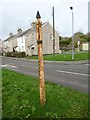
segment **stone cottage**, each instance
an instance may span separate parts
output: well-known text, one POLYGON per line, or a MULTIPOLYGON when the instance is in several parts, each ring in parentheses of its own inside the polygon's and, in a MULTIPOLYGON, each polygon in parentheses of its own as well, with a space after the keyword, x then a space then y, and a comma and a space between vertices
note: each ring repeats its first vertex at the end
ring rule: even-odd
MULTIPOLYGON (((12 51, 14 50, 20 52, 26 52, 26 55, 32 56, 30 55, 36 55, 38 54, 37 47, 36 32, 36 23, 34 22, 31 23, 31 28, 27 29, 28 30, 23 31, 19 28, 17 31, 17 34, 13 35, 11 32, 9 36, 4 42, 4 46, 6 50, 6 52, 12 51)), ((53 28, 50 24, 49 22, 46 22, 42 24, 42 29, 43 45, 43 54, 53 54, 53 28)), ((55 53, 59 53, 59 34, 56 30, 55 33, 55 53)))

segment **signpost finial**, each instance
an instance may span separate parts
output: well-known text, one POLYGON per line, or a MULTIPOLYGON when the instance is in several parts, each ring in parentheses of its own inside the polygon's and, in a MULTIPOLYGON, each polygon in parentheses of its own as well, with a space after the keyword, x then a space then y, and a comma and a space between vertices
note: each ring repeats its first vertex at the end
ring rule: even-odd
POLYGON ((37 11, 37 13, 36 18, 39 19, 41 18, 39 11, 37 11))

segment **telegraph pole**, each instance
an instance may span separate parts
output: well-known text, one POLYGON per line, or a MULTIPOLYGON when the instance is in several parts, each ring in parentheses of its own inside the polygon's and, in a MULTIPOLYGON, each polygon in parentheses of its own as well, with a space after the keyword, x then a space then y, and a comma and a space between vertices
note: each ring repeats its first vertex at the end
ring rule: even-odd
POLYGON ((54 15, 54 6, 53 9, 53 15, 52 13, 53 17, 53 56, 55 53, 55 28, 54 15))
POLYGON ((37 11, 36 19, 37 17, 36 24, 36 33, 38 48, 38 62, 39 72, 40 86, 39 84, 40 92, 40 101, 41 105, 44 105, 46 101, 45 92, 45 85, 44 74, 44 70, 43 57, 42 43, 42 23, 40 19, 41 17, 39 13, 39 11, 37 11))

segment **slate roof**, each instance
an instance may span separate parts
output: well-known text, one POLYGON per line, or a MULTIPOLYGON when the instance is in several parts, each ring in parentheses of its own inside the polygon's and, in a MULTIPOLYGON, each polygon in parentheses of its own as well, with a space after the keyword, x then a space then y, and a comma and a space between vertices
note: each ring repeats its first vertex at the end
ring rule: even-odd
POLYGON ((24 35, 29 31, 32 30, 30 29, 32 28, 28 29, 24 31, 20 34, 19 33, 18 37, 22 37, 24 35))
MULTIPOLYGON (((7 41, 14 37, 15 38, 21 37, 26 34, 26 33, 30 31, 31 32, 35 32, 37 30, 35 28, 37 27, 33 28, 34 29, 30 28, 22 32, 23 33, 13 35, 4 40, 5 41, 7 41)), ((46 22, 42 24, 42 28, 43 27, 49 22, 46 22)))
POLYGON ((15 36, 14 34, 13 36, 11 36, 4 40, 5 41, 7 41, 11 38, 15 36))

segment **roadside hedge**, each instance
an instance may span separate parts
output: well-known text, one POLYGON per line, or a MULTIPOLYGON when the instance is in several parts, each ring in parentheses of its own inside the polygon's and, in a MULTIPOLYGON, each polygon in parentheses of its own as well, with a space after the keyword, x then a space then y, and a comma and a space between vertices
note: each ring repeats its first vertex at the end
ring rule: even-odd
POLYGON ((24 52, 7 52, 6 51, 5 56, 10 57, 14 57, 21 58, 26 56, 26 53, 24 52))

